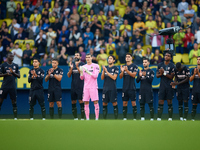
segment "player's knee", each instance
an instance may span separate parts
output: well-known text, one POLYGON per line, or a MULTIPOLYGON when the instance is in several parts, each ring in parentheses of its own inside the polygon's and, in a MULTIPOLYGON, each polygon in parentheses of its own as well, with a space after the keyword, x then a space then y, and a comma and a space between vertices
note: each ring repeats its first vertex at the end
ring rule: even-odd
POLYGON ((54 107, 54 102, 50 102, 49 105, 49 107, 54 107))
POLYGON ((13 101, 12 99, 12 104, 16 104, 17 102, 15 98, 13 101))
POLYGON ((108 104, 104 102, 103 101, 103 106, 107 106, 108 104))
POLYGON ((89 101, 85 101, 84 103, 85 105, 89 105, 89 101))
POLYGON ((136 106, 136 102, 134 101, 132 101, 132 106, 136 106))
POLYGON ((123 106, 127 106, 128 102, 127 101, 123 101, 123 106))
POLYGON ((172 104, 172 100, 167 100, 169 106, 169 104, 172 104))
POLYGON ((94 104, 98 104, 98 101, 94 101, 94 104))
POLYGON ((58 107, 62 107, 62 105, 61 101, 58 101, 56 102, 58 107))
POLYGON ((84 102, 81 100, 79 100, 80 105, 82 103, 84 102))
POLYGON ((72 100, 72 104, 76 104, 77 101, 76 100, 72 100))
POLYGON ((114 107, 115 106, 117 105, 117 102, 114 102, 112 103, 114 107))
POLYGON ((159 100, 159 104, 163 104, 162 105, 164 104, 164 100, 159 100))

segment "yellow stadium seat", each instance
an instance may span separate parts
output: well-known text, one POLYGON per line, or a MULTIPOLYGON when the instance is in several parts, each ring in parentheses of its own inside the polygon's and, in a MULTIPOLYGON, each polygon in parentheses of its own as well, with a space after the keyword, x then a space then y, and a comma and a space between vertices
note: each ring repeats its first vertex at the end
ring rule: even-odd
POLYGON ((177 62, 181 62, 182 58, 182 54, 176 54, 176 56, 173 56, 173 61, 176 65, 177 62))
POLYGON ((1 27, 4 20, 0 20, 0 27, 1 27))
POLYGON ((152 51, 152 46, 150 45, 144 45, 142 48, 146 54, 147 50, 148 46, 152 51))
POLYGON ((16 5, 17 8, 17 4, 20 3, 21 7, 21 9, 24 9, 23 2, 18 1, 14 1, 16 5))
POLYGON ((189 54, 183 54, 182 57, 182 62, 185 64, 189 64, 189 54))
POLYGON ((165 49, 165 44, 161 46, 160 45, 160 50, 162 53, 165 49))
POLYGON ((15 40, 14 44, 18 43, 19 44, 19 48, 23 48, 22 47, 24 43, 24 40, 15 40))
POLYGON ((9 26, 12 22, 12 20, 10 19, 6 19, 2 20, 7 22, 7 26, 9 26))
POLYGON ((26 51, 26 44, 29 43, 30 45, 30 49, 32 49, 35 43, 34 40, 24 40, 24 44, 23 44, 21 49, 24 51, 25 49, 26 51))
POLYGON ((54 7, 54 3, 56 3, 52 0, 51 3, 51 7, 53 10, 54 7))

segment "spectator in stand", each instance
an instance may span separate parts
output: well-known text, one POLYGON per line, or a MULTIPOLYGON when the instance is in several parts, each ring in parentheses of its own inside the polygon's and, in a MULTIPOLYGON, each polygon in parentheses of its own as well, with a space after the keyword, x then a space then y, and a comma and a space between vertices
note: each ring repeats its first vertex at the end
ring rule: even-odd
POLYGON ((191 4, 189 4, 188 7, 188 9, 184 11, 184 17, 189 18, 191 18, 191 22, 193 22, 196 15, 195 16, 195 11, 193 9, 191 4))
MULTIPOLYGON (((131 5, 131 9, 130 7, 132 13, 136 16, 139 8, 138 7, 137 5, 136 7, 136 2, 134 0, 131 5)), ((130 2, 130 1, 129 0, 129 2, 130 2)))
POLYGON ((33 62, 32 63, 33 59, 40 59, 40 57, 38 53, 37 52, 37 51, 36 47, 33 47, 31 57, 30 55, 31 60, 31 64, 32 66, 33 62))
POLYGON ((146 45, 150 45, 150 36, 147 34, 152 34, 154 31, 154 29, 157 29, 157 25, 155 21, 153 21, 153 18, 150 14, 149 19, 150 20, 145 23, 146 31, 147 35, 146 33, 146 45))
POLYGON ((29 22, 30 20, 30 22, 35 21, 36 23, 36 25, 38 25, 41 18, 42 17, 41 14, 38 13, 38 9, 36 7, 34 10, 34 14, 31 14, 29 22))
POLYGON ((139 30, 136 30, 134 31, 133 32, 132 41, 131 39, 130 45, 132 48, 130 49, 135 50, 137 48, 137 44, 139 44, 140 43, 142 47, 143 45, 143 38, 140 34, 139 30))
POLYGON ((186 33, 183 39, 184 45, 184 53, 189 53, 188 49, 187 48, 187 47, 189 43, 190 41, 191 43, 191 37, 194 36, 191 32, 191 30, 192 29, 188 28, 186 33))
POLYGON ((41 29, 42 30, 45 32, 48 32, 48 29, 50 26, 48 17, 46 20, 45 18, 45 23, 43 25, 41 29))
POLYGON ((32 50, 30 49, 30 45, 28 42, 26 45, 26 50, 23 51, 22 59, 23 61, 23 66, 25 67, 30 66, 31 62, 32 50))
POLYGON ((156 11, 155 15, 153 16, 153 20, 157 22, 158 22, 158 19, 161 15, 159 11, 156 11))
POLYGON ((177 8, 174 2, 172 2, 171 4, 170 11, 172 15, 173 13, 174 15, 175 11, 177 11, 177 8))
POLYGON ((123 17, 123 19, 128 21, 128 24, 132 26, 133 24, 136 20, 134 13, 132 12, 130 7, 128 5, 125 12, 125 13, 123 17))
POLYGON ((42 19, 44 23, 45 21, 45 19, 49 19, 49 13, 48 9, 44 9, 44 12, 42 14, 42 19))
POLYGON ((5 21, 3 21, 1 26, 0 29, 0 41, 2 37, 2 35, 4 35, 4 29, 7 28, 7 22, 5 21))
POLYGON ((15 45, 15 49, 12 50, 11 52, 12 52, 14 56, 13 63, 17 64, 20 68, 22 65, 22 56, 23 52, 22 51, 19 47, 19 45, 17 42, 15 45))
POLYGON ((29 23, 27 18, 25 17, 24 16, 23 21, 20 25, 21 29, 22 27, 25 33, 26 33, 26 36, 28 36, 28 31, 29 23))
POLYGON ((11 34, 11 37, 12 41, 13 41, 16 34, 17 34, 20 27, 20 25, 18 24, 16 19, 14 18, 12 21, 11 25, 9 26, 9 30, 11 34))
POLYGON ((35 6, 35 8, 37 8, 39 13, 41 14, 43 9, 43 5, 41 4, 41 0, 37 0, 37 2, 35 6))
POLYGON ((200 26, 200 18, 198 17, 197 16, 194 22, 193 21, 192 29, 192 33, 195 34, 196 34, 196 31, 198 31, 200 26))
POLYGON ((142 10, 140 7, 138 10, 137 18, 138 16, 141 17, 141 21, 144 22, 146 21, 145 16, 145 15, 142 10))
POLYGON ((88 40, 88 42, 85 48, 86 54, 88 54, 89 53, 91 48, 94 49, 94 45, 92 44, 92 40, 88 40))
MULTIPOLYGON (((55 40, 57 35, 56 34, 53 30, 51 26, 48 28, 48 32, 46 33, 47 45, 47 49, 49 49, 51 44, 52 40, 55 40)), ((49 52, 49 51, 48 50, 48 52, 49 52)))
POLYGON ((65 3, 64 4, 62 8, 61 9, 61 14, 64 13, 65 9, 70 8, 69 5, 68 0, 67 0, 63 2, 65 3))
POLYGON ((50 66, 51 65, 51 61, 48 59, 48 55, 46 54, 45 53, 44 58, 42 58, 40 63, 42 67, 43 66, 50 66))
POLYGON ((97 63, 96 56, 94 53, 94 51, 91 47, 89 55, 90 54, 92 57, 92 61, 93 63, 97 63))
POLYGON ((5 19, 6 17, 6 10, 7 12, 6 8, 6 4, 7 0, 1 0, 0 7, 0 11, 1 9, 0 14, 0 19, 5 19))
POLYGON ((145 33, 145 29, 146 31, 145 25, 140 16, 137 16, 137 23, 136 21, 133 25, 133 29, 134 31, 138 30, 140 33, 144 35, 145 33))
POLYGON ((159 13, 160 5, 159 3, 158 5, 158 0, 153 0, 153 6, 152 4, 151 9, 153 9, 153 15, 155 15, 158 10, 159 13))
POLYGON ((181 0, 183 1, 179 3, 178 6, 179 15, 180 15, 182 21, 181 22, 184 20, 184 13, 188 8, 188 2, 187 4, 186 0, 181 0))
POLYGON ((161 14, 166 11, 167 6, 168 8, 166 0, 164 0, 161 7, 160 6, 160 10, 161 14))
POLYGON ((79 14, 84 13, 84 8, 86 8, 88 13, 89 13, 90 9, 90 5, 86 3, 86 0, 83 0, 83 3, 79 6, 78 10, 79 14))
POLYGON ((18 23, 20 23, 18 24, 22 23, 22 17, 23 11, 22 11, 20 3, 19 4, 18 2, 17 7, 14 12, 13 14, 15 19, 16 18, 18 23))
POLYGON ((77 40, 78 42, 78 40, 81 35, 81 34, 78 29, 77 26, 73 26, 73 30, 71 32, 69 36, 69 40, 72 40, 75 44, 77 40))
POLYGON ((152 65, 157 65, 162 62, 162 56, 160 54, 160 50, 156 49, 155 52, 155 53, 150 62, 151 62, 152 65))
POLYGON ((95 15, 99 14, 100 10, 103 10, 104 6, 103 3, 100 3, 100 0, 96 0, 96 2, 94 2, 91 8, 92 9, 94 10, 94 14, 97 14, 95 15))
POLYGON ((57 57, 59 60, 59 65, 67 65, 67 60, 66 51, 66 47, 62 47, 62 48, 59 55, 57 57))
POLYGON ((49 49, 47 49, 48 54, 50 52, 50 48, 54 48, 55 51, 59 50, 57 49, 57 45, 55 41, 56 40, 52 40, 50 44, 49 49))
POLYGON ((61 22, 63 22, 63 25, 67 27, 68 27, 70 19, 70 10, 68 7, 66 10, 65 8, 63 15, 61 15, 61 22))
POLYGON ((112 39, 113 38, 109 38, 108 41, 108 43, 106 45, 106 54, 109 55, 107 56, 112 55, 116 56, 116 51, 115 44, 112 39))
POLYGON ((65 40, 68 44, 68 40, 69 32, 66 27, 67 26, 62 26, 62 31, 58 31, 59 35, 58 43, 59 42, 60 43, 61 42, 61 38, 64 36, 67 38, 65 40))
POLYGON ((66 55, 67 53, 68 57, 74 57, 75 53, 76 51, 77 53, 77 48, 78 47, 74 46, 74 42, 71 40, 70 40, 68 45, 67 43, 66 55))
POLYGON ((192 50, 194 46, 195 42, 196 44, 195 37, 193 35, 191 38, 191 42, 189 42, 187 48, 190 53, 190 50, 192 50))
MULTIPOLYGON (((78 13, 79 3, 79 1, 77 0, 75 0, 74 3, 73 7, 72 5, 72 10, 75 9, 76 9, 78 13)), ((87 9, 86 8, 86 10, 87 10, 87 9)))
POLYGON ((39 33, 39 28, 37 28, 37 27, 34 21, 33 22, 31 22, 31 25, 28 27, 27 32, 28 33, 28 39, 35 39, 36 36, 37 35, 37 32, 39 33), (37 30, 38 29, 38 30, 37 30))
POLYGON ((157 26, 158 30, 160 30, 165 28, 165 24, 162 20, 161 16, 158 16, 157 22, 157 26))
POLYGON ((149 20, 149 16, 152 16, 151 10, 152 9, 148 8, 146 14, 146 18, 145 18, 147 22, 149 20))
POLYGON ((83 35, 83 41, 86 46, 88 42, 88 40, 93 40, 94 38, 94 36, 92 32, 90 32, 90 28, 88 27, 87 26, 86 31, 83 35))
POLYGON ((113 11, 115 11, 115 7, 112 3, 112 0, 108 0, 108 1, 109 2, 104 4, 104 9, 103 9, 105 13, 103 14, 106 16, 107 16, 109 11, 115 12, 113 11))
POLYGON ((183 46, 184 46, 183 39, 185 36, 185 32, 184 34, 183 30, 179 30, 179 32, 175 34, 174 34, 173 38, 175 42, 176 52, 177 53, 181 53, 182 55, 184 51, 183 46))
POLYGON ((61 50, 63 48, 61 47, 66 47, 67 45, 66 38, 64 34, 61 39, 61 42, 58 43, 59 54, 61 50))
POLYGON ((103 41, 104 40, 101 33, 99 29, 96 29, 96 31, 94 35, 93 43, 95 47, 98 45, 99 45, 99 41, 103 41))
POLYGON ((128 24, 128 20, 124 20, 124 24, 120 26, 119 32, 120 30, 121 35, 123 35, 123 33, 125 30, 130 38, 131 34, 131 25, 128 24))
POLYGON ((91 29, 91 31, 94 35, 97 28, 98 29, 101 31, 102 26, 100 21, 98 21, 97 16, 94 16, 94 21, 92 21, 92 22, 89 26, 91 29))
POLYGON ((81 61, 85 63, 86 53, 84 52, 84 48, 80 46, 78 49, 80 54, 81 54, 81 61))
POLYGON ((115 10, 118 10, 119 14, 119 16, 123 17, 124 16, 127 5, 127 3, 123 0, 116 0, 114 6, 115 4, 115 10))
POLYGON ((83 38, 81 37, 79 37, 79 39, 76 44, 79 51, 79 47, 83 47, 81 48, 85 49, 85 44, 83 42, 83 38))
POLYGON ((137 48, 138 49, 134 50, 133 54, 134 60, 134 64, 139 65, 141 65, 143 63, 144 51, 142 49, 141 44, 137 44, 137 48))
POLYGON ((105 51, 105 47, 103 43, 103 40, 99 40, 98 45, 97 44, 94 48, 94 52, 95 56, 99 54, 100 53, 100 49, 104 49, 105 51))
POLYGON ((2 45, 3 46, 2 57, 6 56, 6 47, 10 45, 10 43, 12 40, 11 41, 11 36, 8 32, 8 28, 5 28, 4 30, 4 34, 3 34, 1 39, 0 42, 2 45))
POLYGON ((175 17, 172 19, 171 25, 172 27, 179 26, 180 27, 181 26, 181 22, 178 21, 178 17, 177 16, 173 16, 175 17))
POLYGON ((194 0, 191 0, 192 9, 194 10, 197 15, 198 8, 197 5, 196 5, 194 0))
POLYGON ((94 14, 94 10, 92 9, 91 8, 90 13, 88 16, 88 20, 89 22, 93 22, 94 21, 94 17, 98 15, 96 15, 94 14))
POLYGON ((154 33, 151 34, 150 39, 152 48, 152 52, 155 53, 155 50, 158 49, 160 50, 161 42, 161 35, 158 34, 158 30, 156 29, 154 29, 154 33))
MULTIPOLYGON (((32 8, 31 2, 30 4, 29 2, 25 4, 23 11, 25 17, 30 18, 31 15, 33 11, 33 6, 32 8)), ((29 19, 29 21, 30 21, 30 20, 29 19)))
POLYGON ((15 10, 16 6, 15 2, 12 0, 11 0, 7 2, 7 8, 8 18, 13 19, 13 14, 15 10))
POLYGON ((90 22, 88 22, 88 16, 86 16, 84 21, 82 21, 81 26, 80 25, 82 33, 85 33, 86 32, 86 28, 89 27, 90 22))
POLYGON ((61 7, 60 7, 58 2, 55 2, 54 9, 53 7, 52 13, 55 12, 56 12, 58 17, 60 17, 60 13, 61 7))
POLYGON ((59 55, 55 50, 54 48, 50 48, 50 51, 49 56, 50 60, 55 59, 57 59, 58 55, 59 55))
POLYGON ((152 54, 150 47, 147 47, 146 52, 144 55, 145 58, 149 59, 150 62, 152 58, 153 58, 154 54, 153 52, 152 54))
MULTIPOLYGON (((43 14, 45 9, 46 9, 50 12, 52 12, 52 10, 50 4, 51 3, 43 3, 44 5, 43 4, 44 7, 42 11, 42 15, 43 14)), ((44 1, 43 0, 43 2, 44 2, 44 1)))
POLYGON ((98 21, 100 21, 102 26, 102 30, 103 28, 105 23, 107 19, 107 18, 104 14, 103 10, 100 10, 99 14, 97 16, 98 21))
POLYGON ((198 45, 200 42, 200 25, 197 32, 197 30, 195 30, 195 40, 196 38, 198 45))
POLYGON ((23 39, 27 38, 26 34, 23 30, 23 28, 19 28, 18 33, 15 35, 14 40, 14 41, 17 40, 25 40, 23 39))
POLYGON ((166 24, 170 22, 172 18, 172 15, 168 6, 165 11, 165 12, 162 13, 163 17, 162 15, 163 19, 163 22, 166 24))
MULTIPOLYGON (((162 38, 161 39, 164 37, 164 41, 165 40, 163 43, 165 44, 165 50, 169 49, 168 38, 169 40, 169 35, 165 35, 160 37, 162 38)), ((171 23, 167 23, 167 24, 166 28, 170 28, 171 27, 171 23)), ((172 44, 170 44, 170 49, 174 50, 172 49, 174 49, 174 45, 172 44)), ((161 41, 162 41, 162 40, 161 40, 161 41)))
POLYGON ((73 9, 73 14, 70 15, 70 19, 75 20, 78 25, 79 23, 80 17, 78 13, 77 15, 77 9, 73 9))
POLYGON ((200 50, 198 49, 198 45, 196 42, 194 45, 194 49, 190 51, 189 56, 190 64, 193 65, 197 65, 197 57, 199 57, 200 55, 200 50))
MULTIPOLYGON (((60 22, 58 17, 55 17, 55 22, 51 24, 52 29, 53 27, 53 31, 55 31, 59 36, 59 31, 61 31, 62 27, 62 23, 60 22)), ((58 40, 58 36, 57 37, 58 40)), ((57 41, 57 40, 56 40, 56 41, 57 41)))
POLYGON ((114 26, 113 24, 112 29, 109 34, 109 37, 113 39, 113 43, 114 42, 117 44, 119 41, 119 31, 117 30, 115 24, 114 26))
POLYGON ((106 22, 104 25, 104 38, 105 42, 108 42, 109 34, 110 33, 112 29, 112 25, 109 21, 108 18, 106 22))
POLYGON ((45 52, 47 43, 46 39, 43 39, 42 35, 43 36, 42 32, 39 33, 39 34, 39 38, 36 42, 35 45, 37 48, 37 53, 41 56, 39 57, 43 57, 46 51, 45 52))
MULTIPOLYGON (((105 54, 103 49, 101 49, 100 51, 100 55, 99 53, 96 58, 98 63, 100 67, 101 68, 103 66, 107 66, 108 65, 107 60, 108 57, 107 54, 105 54)), ((100 68, 100 72, 101 70, 100 68)))
POLYGON ((117 45, 116 49, 116 53, 117 53, 120 64, 125 64, 126 61, 125 60, 126 53, 129 51, 129 47, 127 43, 125 42, 123 37, 121 35, 120 37, 120 41, 117 45))
POLYGON ((128 43, 129 43, 129 38, 126 31, 125 31, 122 36, 123 37, 125 42, 128 43))

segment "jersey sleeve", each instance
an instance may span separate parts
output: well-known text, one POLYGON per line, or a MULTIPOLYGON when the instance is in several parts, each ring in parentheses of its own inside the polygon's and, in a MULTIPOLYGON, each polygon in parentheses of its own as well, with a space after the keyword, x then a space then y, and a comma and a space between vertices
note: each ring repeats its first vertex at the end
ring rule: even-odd
POLYGON ((49 68, 46 72, 46 77, 48 74, 49 68))
POLYGON ((91 76, 96 79, 97 79, 97 78, 99 74, 99 65, 95 65, 94 68, 93 74, 91 76))
POLYGON ((0 65, 0 73, 3 74, 4 74, 4 66, 2 65, 0 65))
POLYGON ((59 74, 60 75, 64 76, 63 75, 63 69, 60 69, 59 74))
POLYGON ((141 78, 139 74, 139 72, 138 70, 136 81, 138 84, 141 80, 141 78))
POLYGON ((31 70, 29 70, 28 82, 31 83, 33 79, 32 78, 31 70))
POLYGON ((18 65, 16 65, 16 73, 20 75, 20 73, 18 65))
POLYGON ((190 77, 190 71, 188 67, 186 68, 186 72, 185 72, 187 77, 190 77))
POLYGON ((154 72, 155 71, 151 70, 149 75, 146 76, 147 81, 151 83, 152 83, 152 82, 154 78, 154 72))
POLYGON ((171 71, 171 75, 173 73, 175 73, 175 67, 172 63, 171 71))
POLYGON ((138 66, 136 64, 133 68, 133 72, 138 72, 138 66))
POLYGON ((115 74, 119 75, 117 74, 119 74, 119 69, 120 68, 116 67, 114 73, 115 74))
POLYGON ((159 64, 156 71, 158 74, 159 72, 160 67, 161 68, 159 64))
POLYGON ((191 74, 192 77, 194 73, 194 69, 192 69, 191 74))

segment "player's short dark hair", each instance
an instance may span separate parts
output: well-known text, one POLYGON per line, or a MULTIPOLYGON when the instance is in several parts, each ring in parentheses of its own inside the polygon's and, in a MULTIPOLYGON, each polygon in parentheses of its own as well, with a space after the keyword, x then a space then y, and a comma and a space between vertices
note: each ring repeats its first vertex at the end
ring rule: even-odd
POLYGON ((144 56, 143 61, 146 60, 149 62, 151 61, 147 58, 145 57, 144 56))
POLYGON ((197 59, 200 58, 200 56, 198 56, 197 59))
POLYGON ((115 59, 116 61, 116 59, 114 55, 111 55, 107 58, 112 57, 114 61, 115 59))
POLYGON ((164 55, 169 54, 170 54, 170 57, 172 57, 172 53, 168 51, 164 53, 166 54, 164 55))
POLYGON ((179 69, 181 68, 181 62, 177 62, 179 63, 176 63, 176 68, 179 69))
POLYGON ((55 58, 51 60, 53 61, 57 61, 59 64, 59 60, 55 58))
POLYGON ((93 56, 89 53, 87 54, 86 55, 86 56, 90 55, 91 57, 93 56))
POLYGON ((38 58, 34 58, 33 61, 36 60, 40 63, 40 59, 38 58))
POLYGON ((126 55, 130 55, 132 58, 132 54, 128 52, 127 51, 126 55))
POLYGON ((81 53, 77 52, 74 54, 79 54, 81 57, 81 53))
POLYGON ((14 54, 12 52, 8 52, 7 54, 7 58, 10 54, 14 54))

